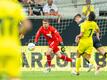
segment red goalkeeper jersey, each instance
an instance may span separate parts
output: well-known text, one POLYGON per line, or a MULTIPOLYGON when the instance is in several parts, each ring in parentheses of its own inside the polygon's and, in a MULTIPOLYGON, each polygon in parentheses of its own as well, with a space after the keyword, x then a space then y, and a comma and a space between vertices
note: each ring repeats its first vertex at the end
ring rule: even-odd
POLYGON ((48 28, 46 28, 42 26, 41 26, 37 32, 36 36, 35 37, 35 42, 38 42, 38 40, 41 34, 43 34, 46 39, 47 40, 49 44, 53 41, 56 41, 60 43, 61 41, 62 43, 62 39, 59 33, 53 26, 49 25, 48 28))

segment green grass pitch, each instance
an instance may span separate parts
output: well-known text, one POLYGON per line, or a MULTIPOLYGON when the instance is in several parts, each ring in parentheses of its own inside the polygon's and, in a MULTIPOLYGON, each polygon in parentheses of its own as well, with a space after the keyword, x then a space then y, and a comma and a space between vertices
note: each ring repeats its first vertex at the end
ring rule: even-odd
POLYGON ((40 72, 34 71, 31 72, 22 72, 22 80, 107 80, 107 72, 100 72, 99 74, 95 75, 94 72, 81 72, 79 76, 72 75, 71 72, 63 71, 58 72, 60 71, 54 71, 47 73, 40 72))

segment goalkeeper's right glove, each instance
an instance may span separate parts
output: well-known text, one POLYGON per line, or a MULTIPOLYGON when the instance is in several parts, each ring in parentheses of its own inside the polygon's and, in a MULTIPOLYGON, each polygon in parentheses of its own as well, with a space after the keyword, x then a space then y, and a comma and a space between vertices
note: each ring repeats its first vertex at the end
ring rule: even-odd
POLYGON ((63 45, 61 48, 61 52, 64 53, 65 51, 65 47, 63 45))
POLYGON ((59 43, 61 44, 61 52, 64 53, 65 51, 64 43, 63 42, 59 43))

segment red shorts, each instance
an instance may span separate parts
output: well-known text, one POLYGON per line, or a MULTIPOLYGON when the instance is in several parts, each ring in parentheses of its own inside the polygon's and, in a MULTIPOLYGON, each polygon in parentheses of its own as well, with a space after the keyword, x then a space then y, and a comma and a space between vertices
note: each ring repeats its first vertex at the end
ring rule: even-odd
POLYGON ((52 48, 54 53, 58 52, 59 51, 58 44, 59 46, 59 42, 55 41, 53 41, 49 43, 49 47, 52 48))

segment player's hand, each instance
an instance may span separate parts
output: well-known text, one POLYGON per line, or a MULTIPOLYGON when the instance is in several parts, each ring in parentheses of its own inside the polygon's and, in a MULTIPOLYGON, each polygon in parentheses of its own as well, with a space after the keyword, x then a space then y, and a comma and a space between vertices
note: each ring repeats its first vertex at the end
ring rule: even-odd
POLYGON ((45 34, 50 38, 52 38, 52 35, 50 34, 45 34))
POLYGON ((61 47, 61 52, 63 52, 64 54, 65 50, 64 43, 62 42, 60 43, 61 47))
POLYGON ((61 52, 65 53, 63 52, 65 52, 65 47, 63 45, 61 48, 61 52))
POLYGON ((80 40, 77 36, 75 39, 76 44, 77 43, 79 43, 79 39, 80 40))
POLYGON ((22 35, 21 33, 19 36, 20 39, 23 39, 24 37, 23 33, 22 35))

